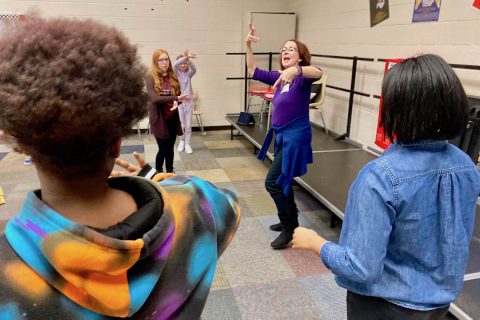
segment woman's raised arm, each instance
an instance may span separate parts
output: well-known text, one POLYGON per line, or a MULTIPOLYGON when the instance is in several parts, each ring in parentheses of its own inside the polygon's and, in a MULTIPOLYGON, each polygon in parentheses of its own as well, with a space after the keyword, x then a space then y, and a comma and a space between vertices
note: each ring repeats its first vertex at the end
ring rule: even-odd
POLYGON ((246 44, 246 61, 247 65, 248 73, 251 76, 254 72, 256 68, 255 59, 253 53, 252 46, 252 42, 256 42, 260 39, 259 38, 255 36, 255 27, 251 24, 249 24, 249 32, 245 40, 246 44))

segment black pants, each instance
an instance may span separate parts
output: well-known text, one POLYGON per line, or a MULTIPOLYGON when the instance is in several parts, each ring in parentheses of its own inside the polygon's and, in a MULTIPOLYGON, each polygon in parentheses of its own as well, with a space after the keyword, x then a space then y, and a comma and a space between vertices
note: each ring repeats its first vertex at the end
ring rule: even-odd
POLYGON ((285 196, 282 189, 276 182, 281 173, 282 165, 282 151, 281 147, 275 156, 266 178, 265 183, 266 190, 267 190, 274 201, 277 208, 279 219, 285 229, 293 231, 298 225, 298 211, 294 199, 294 194, 291 188, 287 196, 285 196))
POLYGON ((173 172, 174 150, 174 145, 176 140, 177 134, 176 135, 177 128, 177 124, 175 119, 167 119, 166 122, 169 135, 168 139, 162 139, 155 137, 158 147, 158 152, 156 156, 156 161, 155 165, 158 172, 163 172, 163 165, 165 161, 166 172, 173 172))
POLYGON ((421 311, 405 308, 392 303, 384 299, 376 297, 364 296, 348 291, 347 294, 347 319, 350 320, 440 320, 447 314, 449 306, 444 307, 428 311, 421 311))

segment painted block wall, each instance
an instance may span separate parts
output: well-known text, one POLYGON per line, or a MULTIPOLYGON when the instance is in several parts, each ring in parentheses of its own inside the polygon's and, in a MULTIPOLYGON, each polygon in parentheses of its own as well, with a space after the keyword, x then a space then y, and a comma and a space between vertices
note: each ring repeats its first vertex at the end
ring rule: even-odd
MULTIPOLYGON (((30 1, 26 0, 0 0, 0 13, 24 13, 33 10, 42 16, 63 16, 96 19, 121 29, 132 42, 138 45, 140 57, 147 67, 151 64, 151 53, 158 48, 166 49, 173 60, 187 48, 197 54, 196 64, 198 71, 192 82, 193 88, 199 95, 199 107, 204 114, 203 121, 205 126, 226 125, 225 114, 243 110, 243 81, 226 81, 226 77, 242 76, 243 72, 243 59, 238 56, 226 56, 226 52, 242 52, 244 21, 248 11, 284 11, 287 2, 283 0, 128 0, 61 0, 57 1, 47 0, 30 1)), ((147 122, 143 122, 144 128, 147 122)))
MULTIPOLYGON (((369 1, 347 0, 191 0, 94 0, 87 1, 73 0, 54 1, 50 0, 0 0, 0 11, 22 13, 33 8, 43 15, 86 17, 92 17, 119 28, 137 45, 143 61, 148 67, 152 51, 159 47, 167 49, 174 58, 187 47, 199 54, 196 63, 199 70, 193 81, 194 90, 198 92, 205 125, 225 125, 224 115, 229 112, 239 112, 243 107, 243 83, 239 81, 225 81, 227 76, 240 76, 243 72, 243 61, 237 56, 226 56, 225 52, 242 50, 246 13, 250 11, 288 11, 297 13, 297 37, 308 45, 312 53, 380 58, 406 57, 421 53, 437 53, 451 63, 480 65, 480 11, 471 8, 472 0, 443 0, 439 21, 411 24, 414 0, 390 0, 390 19, 370 29, 369 16, 369 1)), ((378 111, 378 99, 361 97, 355 97, 351 138, 367 145, 373 145, 378 111)), ((329 89, 326 94, 323 110, 328 127, 339 134, 345 132, 348 104, 348 93, 329 89)), ((383 73, 383 62, 359 62, 356 80, 357 90, 371 94, 379 94, 383 73)), ((351 61, 320 58, 313 58, 313 64, 321 66, 329 76, 329 84, 349 89, 351 73, 351 61)), ((480 71, 456 70, 468 94, 480 97, 480 71)), ((320 117, 316 111, 311 111, 311 120, 320 124, 320 117)))
MULTIPOLYGON (((472 0, 443 0, 438 22, 411 23, 414 4, 414 0, 390 0, 390 18, 374 27, 370 27, 369 1, 347 0, 342 1, 334 0, 291 0, 287 9, 297 13, 297 37, 308 45, 312 53, 331 55, 355 56, 370 58, 400 58, 422 53, 432 53, 440 55, 448 62, 454 64, 463 64, 480 65, 480 10, 472 9, 472 0)), ((355 100, 351 132, 351 137, 363 144, 374 145, 379 100, 357 96, 355 100)), ((338 133, 345 132, 348 106, 348 93, 327 88, 323 111, 328 127, 338 133)), ((380 62, 359 62, 356 79, 356 90, 371 94, 380 94, 384 63, 380 62)), ((345 88, 350 88, 351 61, 320 58, 313 58, 312 63, 323 67, 328 76, 329 84, 345 88)), ((469 95, 480 96, 480 71, 455 69, 469 95)), ((312 121, 321 123, 318 113, 311 111, 312 121)))

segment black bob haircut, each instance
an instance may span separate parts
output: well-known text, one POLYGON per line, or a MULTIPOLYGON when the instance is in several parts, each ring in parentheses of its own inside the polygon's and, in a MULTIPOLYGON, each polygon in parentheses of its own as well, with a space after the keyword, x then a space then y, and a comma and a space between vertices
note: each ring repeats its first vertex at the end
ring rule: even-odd
POLYGON ((447 62, 437 55, 428 54, 407 59, 395 65, 387 73, 382 84, 382 100, 381 123, 387 137, 392 141, 396 140, 399 144, 406 144, 424 140, 448 140, 456 137, 463 131, 468 120, 469 107, 467 97, 459 79, 447 62))

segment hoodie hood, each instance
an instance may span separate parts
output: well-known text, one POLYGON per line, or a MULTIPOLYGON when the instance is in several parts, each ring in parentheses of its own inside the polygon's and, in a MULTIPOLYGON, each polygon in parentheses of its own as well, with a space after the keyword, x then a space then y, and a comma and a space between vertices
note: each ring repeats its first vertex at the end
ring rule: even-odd
POLYGON ((128 189, 141 190, 153 196, 136 211, 151 213, 161 210, 156 202, 163 203, 163 212, 142 237, 134 240, 121 240, 113 238, 67 219, 41 201, 37 193, 30 192, 22 209, 6 226, 5 235, 9 244, 21 259, 40 276, 38 280, 46 282, 66 297, 83 308, 82 312, 118 317, 130 317, 136 314, 150 297, 156 301, 147 310, 156 313, 157 319, 170 319, 190 299, 200 301, 202 310, 212 282, 219 253, 217 249, 226 247, 240 219, 231 213, 238 212, 237 199, 221 192, 226 201, 223 210, 229 213, 231 222, 225 223, 217 229, 213 198, 214 194, 204 190, 189 177, 177 176, 158 185, 143 178, 115 178, 117 184, 126 184, 128 189), (217 244, 217 237, 224 242, 217 244))
POLYGON ((20 257, 47 282, 74 302, 96 313, 119 317, 125 317, 134 314, 143 304, 148 297, 160 276, 172 246, 175 228, 171 218, 171 210, 168 205, 164 206, 162 215, 153 228, 141 238, 134 240, 118 240, 107 236, 67 219, 41 201, 35 192, 30 192, 22 209, 8 224, 5 233, 10 244, 20 257), (151 268, 147 274, 138 274, 132 279, 127 272, 147 254, 154 254, 155 268, 151 268), (150 246, 155 243, 155 250, 150 246), (170 226, 163 230, 165 224, 170 226))

